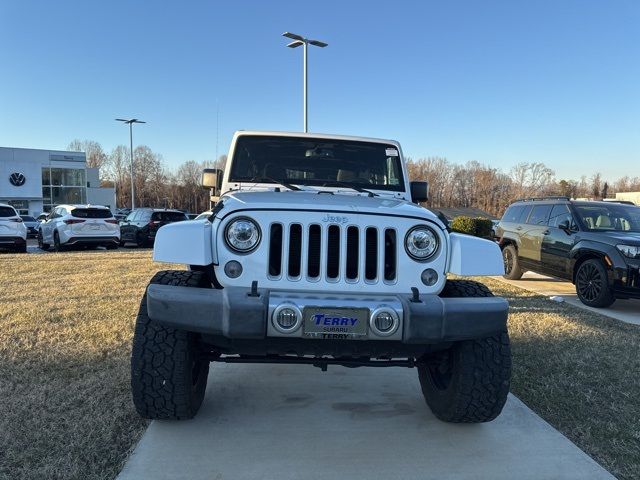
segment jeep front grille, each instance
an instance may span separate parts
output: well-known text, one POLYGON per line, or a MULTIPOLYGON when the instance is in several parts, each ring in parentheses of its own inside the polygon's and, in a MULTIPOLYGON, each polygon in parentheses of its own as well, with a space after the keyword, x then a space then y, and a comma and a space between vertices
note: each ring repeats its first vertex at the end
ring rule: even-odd
POLYGON ((390 228, 382 229, 375 227, 367 227, 313 224, 305 225, 296 222, 287 226, 280 223, 274 223, 269 227, 268 266, 268 276, 272 279, 285 277, 291 280, 304 278, 308 281, 317 281, 324 279, 329 282, 345 281, 352 283, 362 282, 373 283, 380 281, 395 282, 397 277, 397 237, 395 229, 390 228))

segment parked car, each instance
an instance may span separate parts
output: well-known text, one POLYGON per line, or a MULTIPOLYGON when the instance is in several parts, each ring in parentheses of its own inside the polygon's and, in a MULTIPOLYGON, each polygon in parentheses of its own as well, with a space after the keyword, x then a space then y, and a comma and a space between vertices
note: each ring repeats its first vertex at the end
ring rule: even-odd
POLYGON ((205 219, 210 217, 212 213, 212 211, 210 210, 208 210, 197 215, 194 219, 197 220, 205 219))
MULTIPOLYGON (((243 131, 235 134, 223 180, 220 171, 203 171, 203 186, 225 192, 211 213, 212 220, 174 223, 158 230, 153 255, 156 261, 184 264, 189 270, 158 271, 144 292, 136 322, 131 359, 132 397, 140 416, 153 419, 184 419, 194 417, 204 398, 210 362, 308 364, 326 370, 328 366, 365 367, 415 367, 425 401, 439 419, 451 422, 475 423, 490 421, 500 415, 509 391, 511 356, 507 329, 508 301, 494 296, 485 285, 469 279, 448 278, 448 273, 462 276, 503 274, 501 252, 496 242, 449 231, 436 214, 418 204, 427 200, 427 182, 410 182, 406 163, 397 141, 344 136, 243 131)), ((363 396, 371 398, 379 388, 374 379, 363 396)), ((334 400, 339 403, 340 391, 334 392, 334 400)))
POLYGON ((22 219, 11 205, 0 203, 0 248, 12 250, 19 253, 26 253, 27 249, 26 238, 27 240, 27 229, 22 219))
POLYGON ((187 214, 179 210, 167 209, 139 208, 132 211, 120 224, 121 236, 120 243, 121 247, 128 243, 133 243, 140 247, 148 246, 153 244, 158 229, 167 224, 188 220, 187 214))
POLYGON ((27 237, 37 237, 37 232, 39 228, 40 222, 38 222, 36 218, 28 215, 20 215, 21 218, 24 224, 27 229, 27 237))
POLYGON ((45 222, 49 214, 46 212, 42 212, 44 213, 40 213, 36 218, 36 220, 40 223, 45 222))
POLYGON ((59 205, 52 209, 45 222, 41 224, 38 234, 38 244, 41 249, 48 250, 52 245, 55 251, 60 251, 67 247, 76 246, 92 247, 103 246, 109 249, 117 248, 120 240, 120 230, 117 222, 109 208, 103 206, 89 205, 59 205))
POLYGON ((188 220, 194 220, 200 215, 198 214, 189 213, 187 214, 188 220))
POLYGON ((565 197, 551 197, 517 201, 508 208, 501 220, 497 230, 505 267, 505 279, 519 279, 526 270, 565 279, 575 283, 578 298, 586 305, 594 307, 608 307, 617 299, 640 298, 640 207, 611 202, 591 201, 573 201, 565 197))

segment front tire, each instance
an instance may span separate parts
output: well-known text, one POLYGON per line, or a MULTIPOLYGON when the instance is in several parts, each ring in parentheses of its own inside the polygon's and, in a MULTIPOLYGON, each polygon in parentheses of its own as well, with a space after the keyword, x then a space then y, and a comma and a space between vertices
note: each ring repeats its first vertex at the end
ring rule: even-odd
POLYGON ((47 251, 50 247, 50 245, 43 242, 42 233, 40 232, 39 231, 37 235, 38 247, 42 250, 47 251))
MULTIPOLYGON (((426 402, 436 417, 443 421, 457 423, 478 423, 491 421, 499 415, 503 408, 509 392, 511 369, 511 357, 509 336, 506 331, 488 337, 457 342, 449 349, 420 360, 418 364, 418 375, 424 397, 426 402)), ((441 296, 446 297, 489 297, 494 295, 485 285, 473 281, 451 280, 446 283, 441 296)))
POLYGON ((63 250, 63 246, 61 245, 58 232, 56 230, 53 235, 53 241, 54 251, 56 252, 60 252, 63 250))
POLYGON ((523 276, 524 272, 521 268, 518 255, 518 252, 515 246, 510 244, 504 247, 502 251, 505 273, 503 276, 504 278, 512 280, 519 280, 523 276))
POLYGON ((608 276, 606 268, 603 262, 598 259, 589 259, 580 264, 575 276, 576 293, 581 302, 586 305, 597 308, 605 308, 610 306, 615 302, 615 298, 609 286, 608 276))
MULTIPOLYGON (((209 360, 201 358, 199 346, 198 335, 191 332, 162 326, 147 316, 146 292, 141 301, 135 329, 131 359, 131 382, 133 401, 137 411, 142 417, 150 419, 168 419, 177 420, 193 418, 198 411, 204 398, 209 368, 209 360)), ((151 279, 150 284, 171 285, 202 288, 211 288, 204 272, 192 271, 160 271, 151 279)))

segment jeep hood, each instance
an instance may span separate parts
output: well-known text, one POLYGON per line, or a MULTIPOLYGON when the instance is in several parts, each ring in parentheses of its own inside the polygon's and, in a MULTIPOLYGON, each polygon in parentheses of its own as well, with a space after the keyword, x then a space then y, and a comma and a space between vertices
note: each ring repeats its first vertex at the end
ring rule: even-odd
POLYGON ((393 216, 408 216, 417 217, 432 221, 444 228, 443 224, 434 213, 411 202, 386 196, 380 196, 370 197, 366 195, 347 193, 325 192, 291 191, 276 192, 270 191, 258 191, 248 192, 236 191, 225 195, 220 199, 225 204, 216 216, 221 217, 234 211, 255 209, 315 211, 326 212, 336 212, 358 214, 373 214, 393 216))

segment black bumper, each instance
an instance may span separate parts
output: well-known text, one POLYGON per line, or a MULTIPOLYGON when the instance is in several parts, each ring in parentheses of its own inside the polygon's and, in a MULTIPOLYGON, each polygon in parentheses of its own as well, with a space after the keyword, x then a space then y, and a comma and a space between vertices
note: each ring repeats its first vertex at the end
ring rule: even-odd
POLYGON ((63 245, 67 246, 78 245, 76 246, 85 245, 100 245, 104 246, 111 245, 118 245, 120 240, 116 237, 97 237, 70 237, 68 241, 63 245))
POLYGON ((616 298, 631 298, 640 299, 640 259, 632 259, 626 264, 622 264, 613 268, 612 276, 611 280, 613 293, 616 298))
POLYGON ((0 248, 15 248, 24 246, 26 244, 26 240, 21 237, 6 237, 0 236, 0 248))
POLYGON ((281 353, 285 350, 293 350, 297 353, 333 354, 336 344, 356 348, 361 352, 387 350, 395 355, 407 351, 415 351, 414 347, 490 336, 506 330, 508 304, 505 299, 498 297, 468 298, 443 298, 433 295, 422 295, 419 302, 412 302, 409 295, 398 297, 403 307, 403 332, 401 341, 373 341, 369 340, 343 341, 314 340, 303 338, 284 338, 267 336, 269 290, 258 290, 258 296, 249 296, 249 289, 234 287, 218 290, 151 284, 147 290, 147 305, 149 318, 167 326, 200 333, 211 338, 213 342, 234 351, 234 346, 244 345, 244 353, 257 352, 256 348, 246 349, 251 344, 255 347, 257 341, 265 347, 261 353, 281 353))

